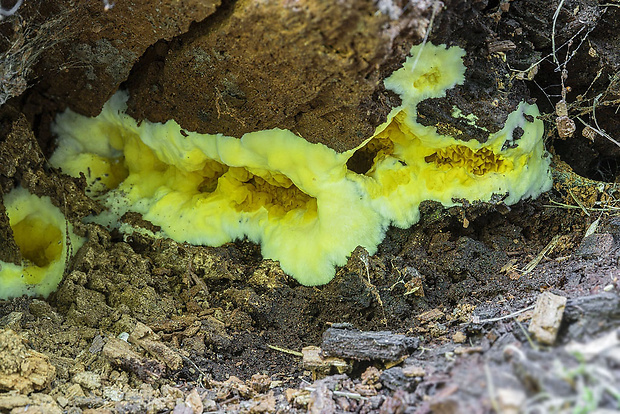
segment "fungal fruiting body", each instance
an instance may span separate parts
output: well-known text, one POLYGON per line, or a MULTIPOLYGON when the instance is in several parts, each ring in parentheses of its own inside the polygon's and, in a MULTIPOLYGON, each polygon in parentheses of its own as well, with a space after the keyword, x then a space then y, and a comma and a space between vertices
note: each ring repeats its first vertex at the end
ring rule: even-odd
MULTIPOLYGON (((412 48, 412 57, 385 81, 385 86, 401 96, 402 104, 391 111, 386 122, 379 126, 374 135, 357 148, 340 154, 321 144, 312 144, 290 131, 277 129, 247 133, 241 139, 184 131, 173 119, 165 123, 138 122, 125 113, 128 95, 120 91, 109 100, 98 117, 88 118, 68 110, 57 117, 53 130, 59 137, 58 148, 51 159, 52 164, 73 176, 86 175, 89 193, 107 207, 107 212, 94 220, 114 226, 126 211, 136 212, 161 229, 158 235, 193 244, 215 246, 244 237, 261 244, 262 256, 279 261, 283 270, 305 285, 325 284, 333 278, 336 266, 342 266, 355 248, 360 245, 373 255, 390 224, 405 228, 419 221, 419 204, 425 200, 436 200, 447 206, 456 205, 456 200, 489 201, 494 196, 502 196, 508 205, 526 197, 535 197, 551 187, 549 163, 542 141, 543 126, 535 106, 523 103, 508 117, 503 129, 481 140, 461 141, 417 122, 417 104, 427 98, 444 96, 446 90, 464 81, 463 49, 426 45, 412 48), (355 168, 351 162, 359 157, 369 160, 365 169, 355 168), (524 131, 518 138, 513 138, 515 127, 524 131)), ((120 231, 133 231, 124 224, 120 231)))
POLYGON ((23 295, 46 297, 56 289, 62 278, 66 262, 70 253, 79 249, 84 240, 74 234, 61 211, 53 205, 49 197, 39 197, 29 193, 26 189, 19 187, 14 189, 3 197, 4 203, 14 239, 20 251, 22 258, 22 264, 7 263, 0 261, 0 300, 23 295))

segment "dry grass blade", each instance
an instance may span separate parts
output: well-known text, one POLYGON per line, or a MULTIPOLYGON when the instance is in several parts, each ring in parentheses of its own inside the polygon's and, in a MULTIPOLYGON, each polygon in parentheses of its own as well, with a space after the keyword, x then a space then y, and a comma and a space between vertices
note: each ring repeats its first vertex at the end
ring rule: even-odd
POLYGON ((268 349, 269 348, 280 352, 289 354, 300 357, 303 357, 303 353, 285 348, 279 347, 272 345, 267 344, 268 349))
POLYGON ((524 267, 521 271, 524 275, 529 273, 534 270, 534 268, 538 265, 545 255, 552 251, 559 241, 562 235, 555 235, 552 239, 542 251, 524 267))

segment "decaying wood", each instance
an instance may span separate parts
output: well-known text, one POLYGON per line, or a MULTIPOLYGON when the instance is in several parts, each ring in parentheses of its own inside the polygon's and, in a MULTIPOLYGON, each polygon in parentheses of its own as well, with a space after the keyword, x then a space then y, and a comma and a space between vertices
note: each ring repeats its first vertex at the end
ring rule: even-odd
POLYGON ((401 334, 395 334, 389 331, 363 332, 355 329, 351 329, 349 324, 335 324, 323 334, 322 350, 325 356, 355 359, 356 360, 372 360, 393 361, 398 360, 417 348, 417 339, 408 337, 401 334))
POLYGON ((555 342, 562 320, 567 301, 566 297, 553 294, 549 292, 544 292, 538 296, 532 319, 529 328, 529 332, 540 342, 544 344, 550 345, 555 342))

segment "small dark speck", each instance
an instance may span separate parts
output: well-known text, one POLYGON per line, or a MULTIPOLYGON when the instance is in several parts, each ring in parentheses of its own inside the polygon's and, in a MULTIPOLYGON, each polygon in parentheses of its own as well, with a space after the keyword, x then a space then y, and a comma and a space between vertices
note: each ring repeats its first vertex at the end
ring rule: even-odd
POLYGON ((188 135, 184 130, 180 130, 181 135, 185 136, 183 137, 188 137, 188 135))
POLYGON ((513 130, 512 135, 513 140, 517 140, 523 136, 524 132, 524 131, 521 127, 517 127, 513 130))
POLYGON ((212 118, 210 114, 208 112, 201 110, 197 113, 198 117, 202 122, 210 122, 212 118))
POLYGON ((526 121, 530 122, 534 122, 534 118, 533 116, 528 114, 524 114, 524 119, 525 117, 526 121))

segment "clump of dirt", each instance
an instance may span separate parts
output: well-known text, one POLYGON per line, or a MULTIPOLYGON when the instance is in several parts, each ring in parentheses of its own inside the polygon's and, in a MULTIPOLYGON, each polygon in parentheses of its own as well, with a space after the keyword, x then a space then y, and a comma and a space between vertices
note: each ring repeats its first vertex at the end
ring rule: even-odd
MULTIPOLYGON (((31 347, 49 356, 58 373, 51 394, 61 408, 90 406, 135 412, 201 404, 229 412, 272 412, 277 408, 292 412, 325 405, 347 411, 414 406, 435 408, 449 404, 454 412, 487 405, 487 388, 471 389, 468 384, 486 380, 480 368, 488 358, 500 358, 492 372, 504 372, 504 377, 493 377, 500 396, 520 381, 520 369, 536 372, 544 354, 524 350, 526 357, 517 356, 514 374, 507 371, 500 355, 528 344, 516 320, 492 321, 530 305, 541 288, 572 297, 604 291, 617 277, 620 230, 613 219, 593 236, 611 237, 612 245, 580 240, 585 227, 580 209, 569 215, 559 209, 546 209, 539 203, 526 203, 501 213, 490 207, 446 210, 428 204, 421 224, 410 230, 391 229, 380 253, 371 258, 360 248, 331 283, 321 288, 302 287, 281 272, 276 263, 260 261, 256 246, 240 242, 216 248, 203 248, 135 235, 119 241, 95 225, 85 226, 90 239, 75 258, 74 268, 48 302, 26 298, 1 303, 1 327, 22 333, 31 347), (346 322, 366 330, 391 330, 417 337, 417 350, 399 367, 378 361, 352 361, 352 374, 314 378, 297 354, 304 346, 321 344, 321 334, 333 323, 346 322), (528 273, 528 265, 546 246, 553 231, 568 235, 528 273), (468 228, 463 228, 462 215, 470 216, 468 228), (192 386, 179 386, 187 380, 192 386), (560 226, 551 230, 550 223, 560 226)), ((595 307, 569 302, 567 326, 589 325, 576 311, 595 307)), ((559 341, 571 338, 586 340, 606 328, 599 324, 599 331, 567 329, 559 341)), ((568 367, 577 364, 568 353, 553 355, 568 367)), ((534 395, 540 387, 519 389, 519 397, 534 395)), ((37 406, 38 393, 24 400, 37 406)), ((615 316, 604 316, 612 325, 615 316)))
POLYGON ((15 390, 24 394, 28 394, 35 390, 44 390, 51 382, 55 376, 55 369, 53 365, 49 363, 49 358, 45 355, 27 348, 23 342, 21 337, 11 330, 5 330, 0 332, 0 390, 4 391, 11 390, 15 390))

